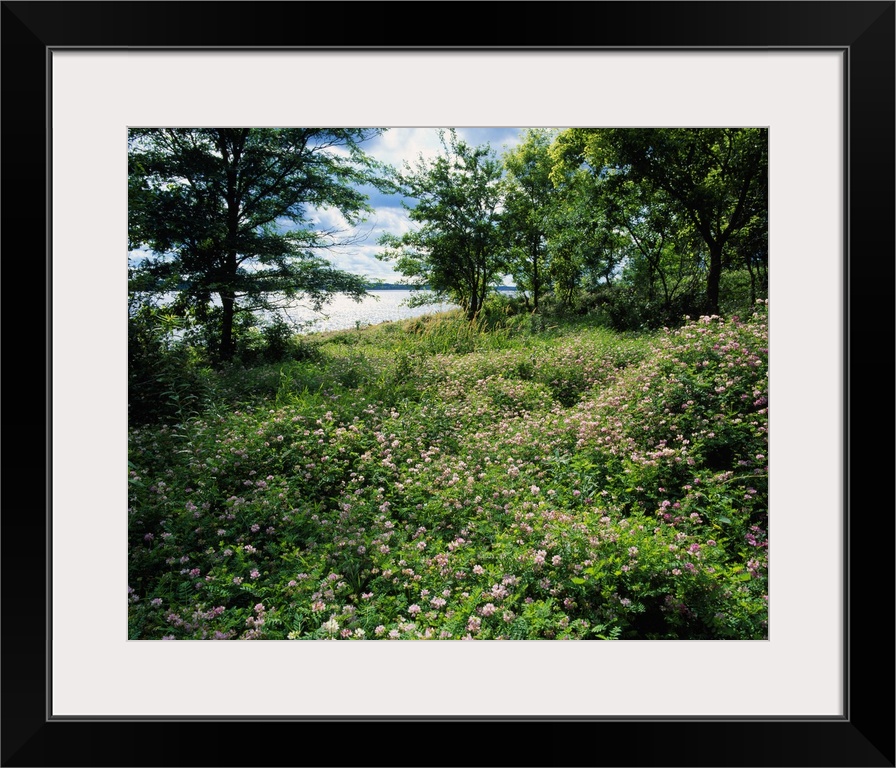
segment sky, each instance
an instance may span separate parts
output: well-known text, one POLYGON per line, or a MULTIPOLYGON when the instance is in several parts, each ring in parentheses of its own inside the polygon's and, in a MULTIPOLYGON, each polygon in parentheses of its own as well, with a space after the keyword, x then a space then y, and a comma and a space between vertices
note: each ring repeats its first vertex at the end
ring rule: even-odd
MULTIPOLYGON (((394 270, 390 262, 380 261, 375 256, 384 249, 376 243, 380 236, 386 232, 400 236, 414 226, 410 221, 399 197, 384 194, 372 188, 367 190, 370 204, 375 210, 366 223, 354 230, 363 240, 352 245, 330 251, 327 256, 337 268, 375 280, 396 283, 403 277, 394 270)), ((413 166, 421 155, 426 159, 435 158, 442 150, 437 127, 418 127, 414 128, 391 128, 381 135, 361 145, 365 152, 376 159, 401 169, 405 160, 413 166)), ((489 144, 499 158, 505 150, 518 145, 523 140, 524 128, 472 128, 456 127, 458 137, 474 146, 489 144)), ((314 211, 313 220, 323 227, 348 227, 339 211, 314 211)))

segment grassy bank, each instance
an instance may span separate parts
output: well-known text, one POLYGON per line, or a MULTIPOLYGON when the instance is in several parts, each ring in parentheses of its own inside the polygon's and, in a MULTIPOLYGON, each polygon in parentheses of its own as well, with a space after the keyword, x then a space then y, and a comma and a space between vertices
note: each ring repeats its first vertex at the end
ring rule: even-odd
POLYGON ((486 329, 447 315, 304 338, 289 361, 206 374, 208 398, 189 397, 173 421, 131 428, 129 453, 129 632, 131 639, 463 639, 759 639, 767 637, 767 325, 764 304, 748 319, 701 318, 675 330, 627 336, 578 323, 534 321, 528 316, 491 319, 486 329))

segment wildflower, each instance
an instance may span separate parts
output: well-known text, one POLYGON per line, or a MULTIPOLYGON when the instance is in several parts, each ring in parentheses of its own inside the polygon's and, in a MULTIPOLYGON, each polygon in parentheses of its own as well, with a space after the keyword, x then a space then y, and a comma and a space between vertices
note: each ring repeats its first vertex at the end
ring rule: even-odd
POLYGON ((494 584, 491 589, 491 596, 497 599, 502 599, 508 595, 507 589, 501 584, 494 584))
POLYGON ((481 615, 486 617, 490 616, 494 614, 496 610, 496 606, 492 603, 488 603, 478 609, 481 615))
POLYGON ((254 579, 255 579, 259 578, 260 574, 260 572, 256 569, 252 569, 250 572, 250 577, 254 579))
POLYGON ((321 625, 321 628, 329 634, 335 634, 339 629, 339 625, 334 614, 328 621, 321 625))
POLYGON ((408 612, 413 616, 421 612, 420 606, 416 604, 412 604, 412 605, 408 607, 408 612))

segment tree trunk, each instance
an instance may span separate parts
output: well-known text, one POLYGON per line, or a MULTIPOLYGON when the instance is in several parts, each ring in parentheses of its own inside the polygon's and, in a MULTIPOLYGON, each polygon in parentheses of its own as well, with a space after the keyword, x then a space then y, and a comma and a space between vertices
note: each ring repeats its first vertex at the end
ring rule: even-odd
POLYGON ((719 242, 710 242, 710 258, 709 269, 707 277, 707 313, 711 315, 717 315, 719 312, 719 298, 720 280, 722 269, 722 257, 723 243, 719 242))
MULTIPOLYGON (((239 231, 240 209, 237 172, 240 162, 243 147, 248 136, 248 129, 243 129, 235 134, 225 129, 219 131, 220 140, 219 144, 227 165, 226 173, 227 181, 226 193, 227 219, 227 249, 225 273, 228 280, 235 280, 238 272, 238 259, 237 246, 239 231), (232 136, 232 141, 227 140, 232 136)), ((235 351, 235 343, 233 332, 235 309, 235 297, 233 289, 229 288, 226 292, 221 294, 222 305, 221 360, 227 362, 233 358, 235 351)))
POLYGON ((229 295, 221 294, 222 308, 222 316, 220 340, 220 357, 221 361, 226 362, 230 361, 233 357, 235 350, 233 331, 235 308, 235 299, 233 295, 229 295))
POLYGON ((539 307, 539 283, 538 256, 537 245, 533 258, 533 299, 534 311, 537 312, 539 307))
POLYGON ((473 285, 470 299, 466 314, 468 321, 473 321, 476 317, 479 311, 480 302, 478 292, 478 283, 473 285))

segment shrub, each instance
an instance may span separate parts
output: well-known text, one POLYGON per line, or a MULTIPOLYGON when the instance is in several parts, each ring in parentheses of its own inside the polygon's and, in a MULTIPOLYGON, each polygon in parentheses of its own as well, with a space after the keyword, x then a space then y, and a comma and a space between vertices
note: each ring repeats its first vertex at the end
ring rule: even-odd
POLYGON ((315 344, 318 357, 218 374, 216 386, 267 387, 273 394, 250 406, 203 413, 174 425, 131 426, 129 449, 129 637, 191 639, 762 639, 768 633, 767 323, 764 304, 748 319, 701 318, 679 327, 633 337, 565 323, 556 333, 493 339, 478 331, 468 352, 445 352, 441 343, 459 330, 449 320, 420 322, 416 345, 403 333, 360 333, 358 344, 315 344))

